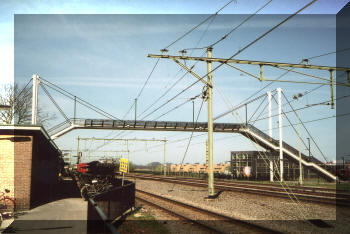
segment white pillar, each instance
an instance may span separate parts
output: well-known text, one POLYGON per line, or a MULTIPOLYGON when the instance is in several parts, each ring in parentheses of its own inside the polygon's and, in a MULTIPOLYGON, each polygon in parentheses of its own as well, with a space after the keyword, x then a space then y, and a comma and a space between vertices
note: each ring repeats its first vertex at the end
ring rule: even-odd
MULTIPOLYGON (((267 92, 268 100, 268 119, 269 125, 268 123, 269 135, 270 139, 272 139, 272 109, 271 96, 271 91, 269 91, 267 92)), ((274 177, 273 168, 273 163, 272 158, 271 160, 272 155, 270 155, 270 160, 269 158, 270 166, 270 182, 273 182, 273 175, 274 177)))
POLYGON ((280 168, 280 177, 281 183, 283 180, 283 146, 282 125, 282 107, 281 92, 282 92, 281 88, 277 88, 278 100, 278 109, 279 127, 279 150, 280 168))
POLYGON ((268 100, 268 116, 269 126, 268 124, 269 134, 270 138, 272 138, 272 105, 271 100, 272 96, 271 95, 271 91, 269 91, 267 92, 268 100))
POLYGON ((38 86, 40 81, 39 80, 39 76, 37 74, 33 74, 32 78, 33 80, 32 100, 32 124, 35 125, 37 124, 38 106, 38 86))

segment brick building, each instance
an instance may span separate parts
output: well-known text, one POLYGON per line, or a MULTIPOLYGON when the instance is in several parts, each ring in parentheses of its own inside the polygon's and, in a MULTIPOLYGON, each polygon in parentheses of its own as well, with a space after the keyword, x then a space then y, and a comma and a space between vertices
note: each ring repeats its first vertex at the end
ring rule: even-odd
POLYGON ((39 126, 16 126, 2 125, 0 128, 0 191, 7 189, 11 190, 9 196, 15 199, 16 205, 16 209, 21 210, 29 209, 44 202, 49 201, 55 194, 55 187, 57 186, 59 169, 62 164, 61 153, 53 141, 51 141, 49 136, 43 128, 39 126))
MULTIPOLYGON (((171 164, 170 169, 171 172, 180 172, 201 173, 207 173, 207 168, 205 164, 201 164, 199 163, 191 164, 188 163, 184 164, 171 164)), ((224 173, 227 171, 229 171, 230 163, 220 163, 218 164, 214 164, 214 173, 224 173)))

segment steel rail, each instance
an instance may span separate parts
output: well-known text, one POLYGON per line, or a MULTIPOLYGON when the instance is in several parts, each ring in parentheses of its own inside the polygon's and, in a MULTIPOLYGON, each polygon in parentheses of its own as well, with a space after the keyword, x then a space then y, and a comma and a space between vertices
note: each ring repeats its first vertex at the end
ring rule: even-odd
MULTIPOLYGON (((313 202, 341 206, 350 206, 350 194, 342 193, 333 193, 331 196, 330 193, 322 192, 307 191, 299 189, 293 188, 292 192, 298 199, 309 202, 313 202)), ((282 198, 289 199, 287 192, 284 192, 282 188, 271 186, 251 185, 236 183, 226 182, 215 182, 215 189, 224 190, 243 192, 262 195, 278 197, 282 198)), ((150 176, 141 175, 141 176, 132 175, 132 177, 144 180, 153 180, 162 182, 173 183, 188 185, 199 187, 206 187, 207 185, 206 181, 202 180, 202 181, 186 179, 172 178, 168 177, 166 178, 162 177, 150 176)))
POLYGON ((222 233, 209 226, 197 221, 198 220, 193 220, 185 216, 178 213, 173 210, 166 208, 150 201, 140 197, 136 195, 135 199, 147 204, 153 206, 166 212, 172 215, 173 216, 181 218, 181 219, 190 221, 194 223, 203 228, 207 229, 216 233, 222 233))
MULTIPOLYGON (((243 220, 238 219, 219 213, 209 210, 201 208, 197 206, 192 205, 175 200, 144 191, 136 189, 135 191, 157 199, 160 200, 171 203, 171 204, 183 207, 199 213, 201 213, 209 216, 214 217, 220 221, 226 221, 232 224, 239 225, 245 228, 252 229, 255 231, 259 231, 259 233, 279 233, 278 231, 259 225, 243 220)), ((186 219, 191 220, 191 221, 207 228, 215 231, 216 232, 222 233, 222 232, 210 226, 189 218, 185 217, 186 219)), ((174 213, 179 216, 184 216, 181 214, 179 214, 173 210, 172 209, 171 213, 174 213)), ((136 198, 139 199, 139 197, 136 193, 136 198)), ((158 204, 155 205, 159 206, 158 204)), ((146 201, 149 202, 149 200, 146 201)))

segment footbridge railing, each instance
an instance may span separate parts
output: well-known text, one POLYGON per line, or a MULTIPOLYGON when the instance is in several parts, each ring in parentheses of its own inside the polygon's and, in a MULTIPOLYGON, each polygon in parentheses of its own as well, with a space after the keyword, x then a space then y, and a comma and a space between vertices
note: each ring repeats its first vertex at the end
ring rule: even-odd
MULTIPOLYGON (((207 122, 189 122, 167 121, 146 121, 100 119, 70 119, 52 128, 48 131, 52 139, 56 139, 60 136, 65 134, 74 129, 94 129, 127 130, 140 130, 163 131, 172 131, 207 132, 207 122)), ((224 123, 214 123, 213 128, 214 132, 239 133, 249 138, 261 146, 266 149, 277 151, 279 150, 279 141, 270 137, 265 133, 250 124, 224 123)), ((313 169, 318 173, 330 180, 334 181, 336 180, 335 171, 328 169, 324 163, 313 157, 309 157, 303 154, 302 155, 302 164, 313 169)), ((299 160, 299 151, 283 141, 283 153, 295 160, 299 160)))
MULTIPOLYGON (((248 135, 248 139, 249 138, 266 149, 271 149, 275 151, 279 151, 279 141, 272 138, 252 125, 246 125, 246 128, 242 128, 242 133, 248 135)), ((323 176, 332 181, 336 181, 335 171, 333 169, 327 168, 325 164, 314 157, 309 157, 301 153, 302 163, 303 165, 311 168, 315 170, 319 174, 323 176), (325 165, 323 167, 319 165, 325 165)), ((282 146, 284 155, 286 155, 292 158, 297 161, 299 160, 299 151, 283 141, 282 146)))

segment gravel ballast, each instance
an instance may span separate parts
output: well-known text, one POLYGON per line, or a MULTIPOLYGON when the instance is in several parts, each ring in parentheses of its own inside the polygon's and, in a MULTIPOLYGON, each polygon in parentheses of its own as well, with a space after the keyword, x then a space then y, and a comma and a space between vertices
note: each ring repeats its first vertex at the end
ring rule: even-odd
POLYGON ((291 200, 273 197, 255 195, 241 192, 222 191, 217 199, 207 199, 207 189, 185 185, 174 184, 162 182, 136 179, 136 188, 145 191, 160 195, 217 212, 239 219, 245 220, 283 232, 294 233, 346 233, 350 228, 350 216, 349 208, 343 207, 337 207, 334 205, 328 205, 305 202, 296 203, 291 200), (313 225, 305 220, 316 220, 313 225))

